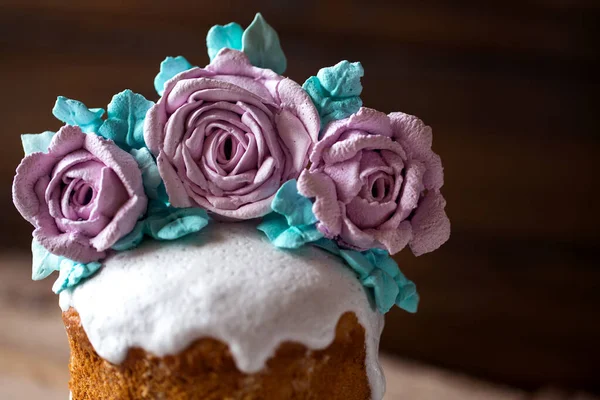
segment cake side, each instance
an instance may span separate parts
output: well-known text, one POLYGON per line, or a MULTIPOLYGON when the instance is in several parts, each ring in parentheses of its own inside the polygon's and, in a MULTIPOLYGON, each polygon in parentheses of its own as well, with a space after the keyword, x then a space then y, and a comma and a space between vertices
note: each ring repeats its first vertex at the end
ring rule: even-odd
POLYGON ((326 349, 313 351, 302 344, 294 342, 283 342, 261 371, 251 374, 240 372, 226 343, 210 338, 199 338, 179 354, 161 357, 156 356, 140 348, 130 349, 124 362, 117 365, 107 362, 96 353, 81 325, 78 313, 72 308, 62 314, 71 347, 70 368, 71 379, 69 384, 73 400, 91 400, 114 399, 126 400, 143 399, 168 399, 172 400, 195 399, 211 400, 224 399, 300 399, 363 400, 370 399, 370 388, 365 369, 366 348, 365 343, 365 331, 354 314, 350 312, 343 314, 337 324, 333 342, 326 349))

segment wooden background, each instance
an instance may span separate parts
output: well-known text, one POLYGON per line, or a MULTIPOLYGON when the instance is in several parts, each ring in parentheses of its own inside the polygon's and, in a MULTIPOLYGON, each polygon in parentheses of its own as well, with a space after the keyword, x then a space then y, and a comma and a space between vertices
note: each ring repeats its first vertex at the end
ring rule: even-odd
MULTIPOLYGON (((441 0, 370 1, 278 1, 122 0, 84 1, 0 0, 0 114, 2 141, 0 148, 0 251, 9 254, 28 251, 31 228, 11 206, 10 187, 15 168, 22 156, 18 134, 57 129, 61 124, 50 115, 57 94, 80 100, 92 107, 105 107, 114 93, 129 88, 154 100, 153 80, 161 60, 168 55, 185 55, 193 64, 204 65, 208 60, 203 39, 211 24, 236 21, 246 26, 259 10, 278 31, 290 65, 286 74, 299 82, 342 59, 362 62, 365 69, 363 100, 365 105, 385 111, 402 111, 418 115, 434 128, 434 148, 443 158, 446 176, 445 194, 453 227, 452 239, 438 252, 417 258, 406 252, 399 256, 402 270, 419 285, 423 305, 415 316, 395 310, 389 314, 382 344, 385 351, 530 390, 546 385, 600 392, 600 321, 600 267, 598 249, 597 165, 599 146, 597 108, 591 105, 599 90, 597 41, 593 40, 600 11, 598 1, 566 0, 445 1, 441 0)), ((11 329, 0 320, 0 330, 11 329)), ((23 267, 23 277, 31 273, 23 267)))

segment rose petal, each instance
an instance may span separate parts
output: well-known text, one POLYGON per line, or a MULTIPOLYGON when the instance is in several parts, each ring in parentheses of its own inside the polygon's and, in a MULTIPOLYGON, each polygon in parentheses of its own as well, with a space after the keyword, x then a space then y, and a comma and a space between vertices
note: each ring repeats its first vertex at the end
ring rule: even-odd
POLYGON ((315 199, 313 206, 313 211, 316 217, 319 221, 319 228, 327 237, 331 238, 339 235, 342 229, 342 211, 337 200, 336 188, 333 180, 323 173, 319 171, 309 171, 305 170, 301 174, 298 180, 298 192, 306 197, 315 199))
POLYGON ((283 110, 275 116, 275 122, 279 136, 283 143, 289 151, 291 156, 291 162, 288 163, 290 167, 286 175, 286 180, 297 178, 302 170, 308 165, 308 159, 307 155, 313 144, 313 140, 307 130, 304 124, 289 111, 283 110))
POLYGON ((362 187, 363 183, 360 179, 360 167, 362 154, 358 153, 352 158, 348 160, 331 165, 327 164, 323 167, 323 172, 331 178, 335 184, 336 192, 338 199, 346 204, 352 201, 359 193, 362 187))
POLYGON ((178 176, 177 172, 173 167, 164 153, 161 151, 157 159, 157 164, 159 171, 165 185, 166 190, 169 196, 169 201, 174 207, 183 208, 192 207, 193 203, 191 202, 183 183, 178 176))
POLYGON ((323 133, 320 141, 316 144, 310 159, 314 167, 318 167, 324 157, 323 153, 327 151, 337 142, 342 134, 349 130, 362 131, 366 135, 371 135, 387 137, 392 137, 392 133, 390 121, 387 115, 376 110, 368 108, 362 107, 358 112, 345 119, 336 121, 328 124, 323 133))
POLYGON ((403 249, 409 242, 413 236, 411 225, 408 221, 404 221, 395 229, 373 229, 367 230, 367 233, 371 235, 377 242, 381 244, 379 247, 384 248, 392 255, 397 253, 403 249))
POLYGON ((437 190, 443 186, 443 169, 439 156, 432 151, 432 131, 430 127, 425 125, 421 120, 414 116, 399 112, 389 114, 395 137, 401 142, 407 152, 407 156, 412 159, 416 159, 425 163, 427 170, 424 177, 424 183, 426 188, 430 190, 437 190))
POLYGON ((420 203, 411 221, 413 233, 413 237, 409 244, 413 253, 417 256, 436 250, 449 239, 450 233, 450 222, 444 210, 446 202, 441 193, 434 191, 430 191, 420 203))
POLYGON ((379 202, 370 202, 362 198, 356 197, 346 206, 347 215, 354 225, 361 229, 365 229, 376 228, 387 220, 395 211, 397 207, 396 202, 377 203, 379 202))

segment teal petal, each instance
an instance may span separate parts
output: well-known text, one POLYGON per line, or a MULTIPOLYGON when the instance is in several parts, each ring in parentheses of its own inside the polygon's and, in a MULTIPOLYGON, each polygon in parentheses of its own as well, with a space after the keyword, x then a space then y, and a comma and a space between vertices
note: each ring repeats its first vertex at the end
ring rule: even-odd
POLYGON ((154 157, 146 147, 139 149, 132 149, 130 152, 138 164, 142 173, 143 184, 145 192, 149 199, 167 201, 167 194, 154 157))
POLYGON ((118 241, 112 248, 118 251, 130 250, 136 247, 142 242, 145 235, 151 237, 156 240, 176 240, 189 234, 197 232, 207 226, 210 220, 207 213, 204 209, 196 208, 177 208, 169 206, 161 201, 155 200, 151 200, 148 208, 146 217, 138 222, 133 231, 118 241))
POLYGON ((297 191, 297 180, 290 180, 283 184, 274 197, 271 206, 274 212, 264 217, 262 222, 257 228, 264 232, 272 243, 277 247, 281 248, 296 249, 308 243, 314 242, 324 237, 323 235, 316 227, 317 219, 312 211, 312 203, 310 199, 304 197, 297 191))
POLYGON ((127 150, 132 148, 137 149, 145 147, 145 143, 143 135, 143 126, 145 117, 147 112, 155 103, 146 99, 141 95, 133 92, 128 89, 113 97, 108 107, 107 119, 99 129, 97 133, 106 138, 114 141, 121 147, 127 150))
POLYGON ((248 57, 251 63, 258 67, 270 69, 279 74, 283 74, 287 66, 287 61, 280 44, 279 38, 276 32, 265 20, 260 13, 257 13, 253 21, 243 33, 242 38, 242 45, 243 51, 248 57))
POLYGON ((276 212, 286 217, 287 221, 290 226, 315 224, 317 219, 312 210, 313 204, 311 200, 303 196, 298 192, 296 180, 291 180, 284 183, 277 192, 272 202, 272 209, 276 212))
POLYGON ((243 29, 239 24, 232 22, 226 25, 214 25, 208 32, 206 40, 209 57, 211 61, 215 58, 219 51, 224 48, 229 48, 235 50, 242 50, 242 43, 243 29))
POLYGON ((171 207, 167 207, 161 213, 157 213, 148 217, 146 221, 146 226, 145 230, 146 234, 157 240, 173 240, 178 239, 192 233, 198 232, 209 224, 209 217, 204 209, 196 208, 188 208, 182 209, 171 207))
POLYGON ((284 217, 276 213, 271 213, 265 216, 264 216, 261 222, 257 227, 257 229, 263 232, 272 243, 274 241, 290 227, 284 217))
POLYGON ((164 91, 164 86, 167 81, 171 79, 178 74, 194 67, 182 56, 178 56, 176 57, 168 57, 164 59, 161 63, 160 68, 160 72, 156 76, 154 80, 154 85, 155 89, 161 97, 164 91))
POLYGON ((89 109, 82 102, 59 96, 52 111, 55 117, 66 124, 79 126, 83 132, 89 133, 94 132, 95 134, 102 123, 101 117, 104 113, 104 110, 99 108, 89 109))
POLYGON ((345 60, 331 67, 323 68, 318 71, 317 77, 324 89, 334 98, 346 98, 356 96, 360 96, 362 89, 361 79, 364 75, 364 70, 360 62, 356 62, 352 63, 345 60))
POLYGON ((375 301, 378 311, 383 314, 387 313, 393 306, 395 304, 396 298, 399 292, 399 288, 393 278, 383 271, 376 268, 369 276, 362 280, 362 282, 365 287, 372 288, 375 301))
POLYGON ((268 238, 277 248, 296 249, 304 245, 321 239, 324 235, 313 225, 289 226, 285 218, 277 213, 271 213, 263 218, 263 220, 256 228, 265 233, 268 238))
POLYGON ((340 250, 340 255, 345 262, 354 270, 360 280, 367 278, 372 272, 375 268, 375 267, 364 254, 357 251, 349 250, 340 250))
POLYGON ((341 250, 337 244, 332 240, 330 239, 322 238, 312 243, 316 246, 332 254, 339 256, 341 256, 341 250))
POLYGON ((21 139, 23 148, 26 155, 36 152, 47 152, 55 132, 47 131, 39 134, 25 134, 21 135, 21 139))
POLYGON ((345 118, 358 111, 362 105, 362 101, 359 97, 362 91, 361 77, 365 74, 362 65, 358 62, 351 63, 347 61, 342 61, 334 66, 321 69, 316 76, 310 77, 303 85, 304 90, 308 93, 316 107, 321 118, 321 127, 332 121, 345 118))
POLYGON ((394 303, 399 307, 411 313, 416 313, 418 309, 420 298, 417 292, 416 286, 413 282, 409 280, 400 272, 394 279, 399 289, 399 292, 394 303))
POLYGON ((60 272, 58 278, 51 289, 57 294, 66 289, 71 288, 77 285, 83 280, 91 276, 101 267, 101 263, 97 262, 92 262, 87 264, 83 264, 67 259, 62 259, 60 266, 60 272))
POLYGON ((387 251, 380 249, 371 249, 363 253, 370 261, 373 265, 380 269, 384 271, 393 278, 401 274, 400 270, 397 263, 395 261, 389 254, 387 251))
POLYGON ((53 272, 59 270, 62 257, 53 254, 47 251, 38 241, 34 239, 31 246, 32 254, 32 280, 41 280, 49 276, 53 272))
POLYGON ((137 247, 142 241, 144 237, 145 219, 137 222, 133 230, 128 234, 115 243, 112 247, 113 250, 120 251, 124 251, 132 249, 137 247))

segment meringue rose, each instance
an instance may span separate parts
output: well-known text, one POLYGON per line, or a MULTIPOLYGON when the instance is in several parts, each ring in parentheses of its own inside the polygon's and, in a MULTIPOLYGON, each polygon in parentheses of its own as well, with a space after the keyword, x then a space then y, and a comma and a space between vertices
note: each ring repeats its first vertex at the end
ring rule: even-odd
POLYGON ((320 125, 318 113, 308 96, 298 84, 269 70, 252 66, 244 53, 224 48, 206 68, 196 68, 180 73, 166 83, 163 95, 156 105, 150 109, 145 120, 144 137, 149 148, 157 158, 157 163, 172 205, 176 207, 201 207, 227 219, 240 220, 263 216, 271 211, 270 204, 279 187, 288 180, 297 178, 308 162, 308 155, 317 139, 320 125))
POLYGON ((51 253, 84 263, 88 263, 103 258, 107 249, 133 229, 138 219, 146 211, 147 199, 144 193, 141 172, 133 157, 110 141, 92 133, 84 134, 79 127, 66 125, 55 134, 46 153, 38 152, 27 155, 18 167, 13 186, 13 201, 19 211, 35 228, 33 236, 51 253))
POLYGON ((402 113, 385 114, 369 108, 361 108, 358 112, 345 119, 336 121, 328 125, 310 157, 312 164, 310 170, 303 172, 298 181, 298 191, 306 197, 314 198, 313 211, 319 222, 317 226, 326 237, 334 239, 342 246, 362 251, 372 248, 382 248, 394 255, 408 244, 415 256, 435 250, 449 238, 450 224, 444 210, 446 203, 440 192, 443 182, 443 169, 439 156, 432 151, 432 130, 416 117, 402 113))

